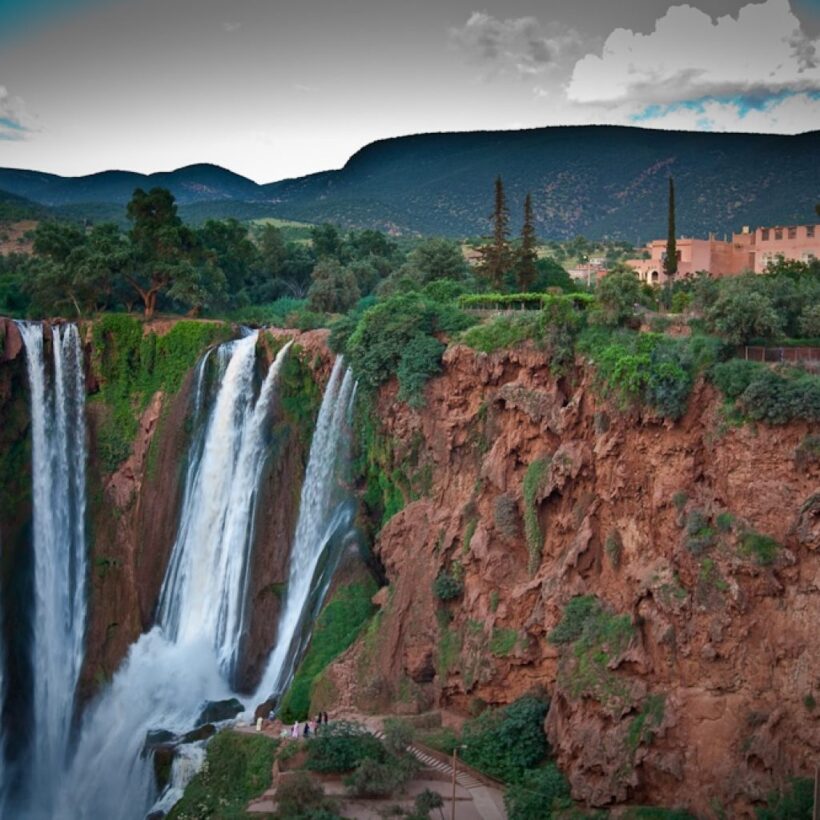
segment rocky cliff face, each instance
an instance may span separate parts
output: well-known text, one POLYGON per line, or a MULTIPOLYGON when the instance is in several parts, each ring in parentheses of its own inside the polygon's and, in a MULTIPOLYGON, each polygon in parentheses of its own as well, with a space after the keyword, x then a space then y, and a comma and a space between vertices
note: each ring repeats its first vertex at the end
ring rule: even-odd
POLYGON ((383 607, 372 629, 325 674, 343 703, 365 709, 415 710, 437 704, 469 712, 488 704, 504 704, 541 685, 553 698, 546 729, 559 764, 571 780, 574 798, 596 807, 628 801, 687 806, 707 816, 723 806, 736 817, 791 775, 811 772, 820 749, 820 657, 820 466, 809 426, 730 426, 721 415, 721 400, 707 384, 696 387, 686 416, 675 425, 641 411, 616 411, 596 399, 589 370, 579 369, 555 380, 536 351, 523 350, 487 355, 456 346, 446 353, 443 373, 426 388, 426 407, 417 412, 396 401, 395 385, 382 390, 376 415, 381 423, 384 483, 399 485, 407 505, 385 523, 374 545, 391 585, 378 596, 383 607), (443 600, 432 591, 440 574, 464 589, 454 600, 443 600))

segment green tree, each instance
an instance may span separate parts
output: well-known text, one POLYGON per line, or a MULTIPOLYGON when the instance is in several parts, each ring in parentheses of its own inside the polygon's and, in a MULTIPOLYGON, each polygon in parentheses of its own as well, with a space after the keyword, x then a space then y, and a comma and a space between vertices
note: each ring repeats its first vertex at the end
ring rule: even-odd
POLYGON ((673 179, 670 175, 669 181, 668 218, 668 227, 666 251, 664 262, 664 273, 671 278, 677 273, 678 266, 676 241, 675 206, 675 192, 673 179))
POLYGON ((501 288, 504 278, 511 265, 511 251, 509 243, 509 217, 502 180, 500 176, 495 180, 494 208, 490 218, 493 225, 493 240, 480 248, 481 258, 479 270, 491 287, 497 290, 501 288))
POLYGON ((147 192, 138 187, 127 207, 127 215, 132 224, 130 236, 134 254, 132 269, 126 274, 126 278, 138 295, 144 306, 145 317, 149 319, 154 315, 159 294, 174 286, 179 297, 185 294, 191 295, 195 289, 193 281, 184 281, 196 276, 197 268, 189 262, 194 249, 195 239, 191 230, 184 226, 178 215, 174 197, 167 189, 154 188, 147 192))
POLYGON ((820 338, 820 303, 816 303, 805 306, 800 318, 800 330, 803 337, 808 338, 820 338))
POLYGON ((640 281, 633 269, 625 265, 617 265, 609 273, 598 282, 596 289, 596 296, 598 300, 599 310, 596 317, 600 323, 613 327, 626 324, 633 316, 635 305, 641 303, 643 296, 640 281))
POLYGON ((734 287, 723 292, 704 315, 708 326, 734 344, 746 344, 754 338, 774 338, 782 335, 784 322, 782 317, 778 314, 769 298, 747 287, 734 287))
POLYGON ((234 218, 223 220, 209 220, 196 231, 196 240, 208 262, 215 267, 220 269, 224 275, 229 294, 234 302, 245 287, 258 263, 258 249, 249 239, 247 229, 234 218))
POLYGON ((335 225, 328 223, 323 224, 312 227, 310 232, 314 252, 317 259, 328 258, 341 259, 342 239, 338 229, 335 225))
POLYGON ((524 218, 521 235, 521 241, 516 268, 516 277, 519 290, 525 292, 530 290, 537 277, 537 254, 536 249, 537 241, 535 232, 531 194, 527 193, 524 204, 524 218))
POLYGON ((308 301, 310 309, 318 312, 341 313, 351 308, 360 299, 360 293, 355 276, 349 268, 343 267, 336 259, 324 258, 317 263, 312 274, 312 281, 308 294, 308 301))

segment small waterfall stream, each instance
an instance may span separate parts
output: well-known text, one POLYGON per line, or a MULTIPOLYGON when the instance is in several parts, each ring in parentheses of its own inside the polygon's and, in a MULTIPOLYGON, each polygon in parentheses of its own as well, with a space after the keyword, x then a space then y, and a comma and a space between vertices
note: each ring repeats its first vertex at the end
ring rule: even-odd
POLYGON ((44 327, 40 324, 20 322, 18 326, 25 346, 31 405, 33 500, 34 600, 32 653, 34 678, 32 743, 33 749, 29 788, 34 812, 46 817, 52 814, 48 799, 55 773, 63 770, 68 750, 76 686, 82 662, 86 611, 85 471, 86 463, 83 356, 77 327, 72 324, 52 327, 52 362, 49 370, 44 343, 44 327))
POLYGON ((337 468, 346 462, 348 438, 346 428, 355 394, 355 385, 351 371, 345 368, 341 355, 336 360, 324 395, 311 445, 309 459, 301 494, 299 514, 291 555, 285 605, 279 620, 278 636, 257 694, 259 699, 281 695, 288 685, 309 636, 304 623, 320 606, 335 565, 332 559, 320 578, 316 577, 320 562, 333 538, 350 526, 352 511, 339 491, 337 468))

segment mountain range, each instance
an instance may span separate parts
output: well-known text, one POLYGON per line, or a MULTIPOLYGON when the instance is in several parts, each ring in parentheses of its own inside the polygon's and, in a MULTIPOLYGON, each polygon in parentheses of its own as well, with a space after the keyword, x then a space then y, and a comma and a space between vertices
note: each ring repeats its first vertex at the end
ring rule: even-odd
POLYGON ((820 200, 820 130, 792 136, 665 131, 615 126, 568 126, 516 131, 426 134, 381 140, 363 147, 340 169, 262 185, 216 165, 201 164, 149 175, 123 171, 107 171, 81 177, 65 177, 34 171, 0 168, 0 190, 74 218, 124 218, 124 207, 136 187, 168 187, 175 195, 183 217, 192 222, 231 216, 243 219, 278 217, 310 222, 332 221, 346 227, 371 227, 403 234, 481 235, 488 233, 494 178, 503 177, 513 230, 518 228, 525 195, 532 192, 538 235, 548 240, 579 236, 643 241, 666 234, 668 177, 675 178, 678 234, 698 236, 739 230, 742 225, 796 224, 814 221, 814 204, 820 200))

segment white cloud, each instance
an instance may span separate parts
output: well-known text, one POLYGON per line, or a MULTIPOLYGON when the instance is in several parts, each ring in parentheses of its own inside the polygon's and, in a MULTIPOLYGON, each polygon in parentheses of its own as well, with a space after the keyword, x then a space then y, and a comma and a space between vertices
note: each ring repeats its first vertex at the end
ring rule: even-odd
POLYGON ((576 63, 566 92, 572 102, 614 104, 626 101, 667 103, 711 96, 755 95, 765 96, 785 91, 798 92, 820 90, 820 41, 809 39, 801 30, 800 22, 792 12, 788 0, 767 0, 761 3, 751 3, 741 8, 736 19, 727 15, 713 21, 709 15, 689 5, 672 6, 657 22, 653 31, 645 35, 621 28, 614 30, 605 41, 601 55, 589 54, 576 63))
POLYGON ((225 32, 235 32, 241 28, 241 23, 237 22, 223 22, 222 27, 225 32))
POLYGON ((558 23, 544 25, 533 17, 528 17, 500 20, 484 12, 474 12, 465 24, 457 28, 451 28, 449 33, 451 42, 465 54, 469 60, 486 68, 489 73, 513 72, 521 76, 537 75, 558 68, 578 58, 582 52, 582 38, 576 30, 558 23))
POLYGON ((679 130, 702 130, 765 133, 796 133, 820 127, 820 98, 817 94, 797 93, 776 98, 750 109, 743 101, 707 99, 693 104, 662 106, 651 116, 641 115, 636 121, 643 126, 679 130))
POLYGON ((19 141, 27 138, 33 130, 31 120, 25 109, 24 103, 21 99, 10 94, 5 86, 0 85, 0 141, 19 141))

